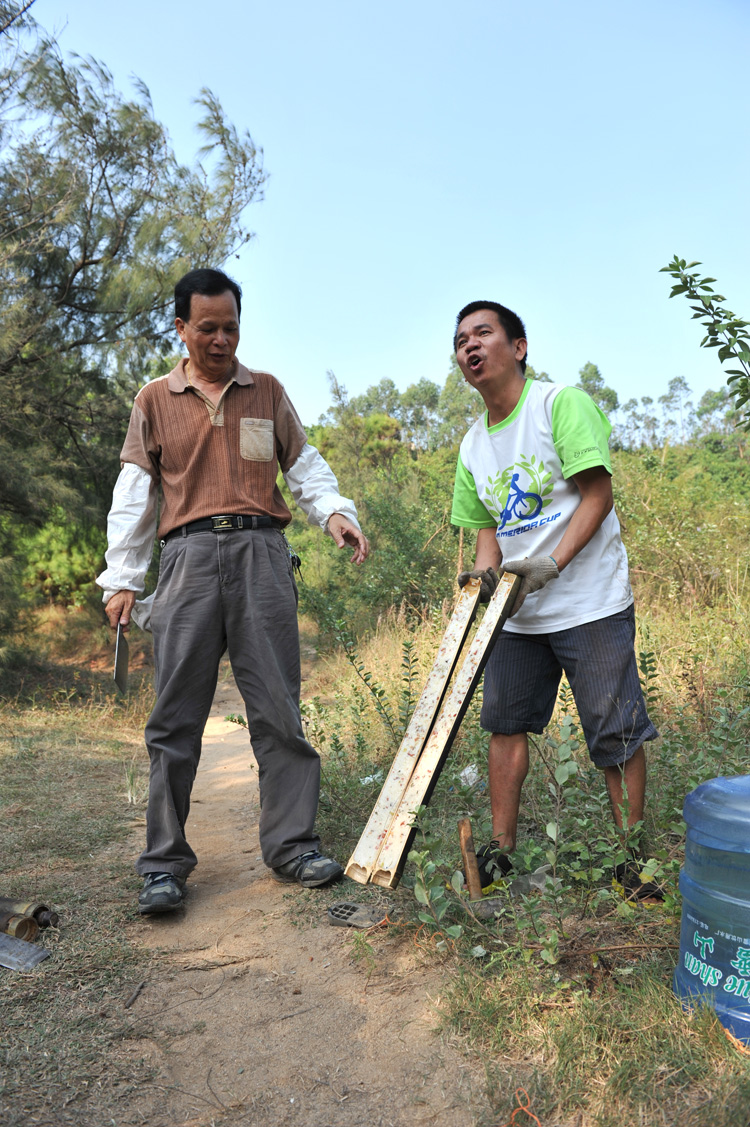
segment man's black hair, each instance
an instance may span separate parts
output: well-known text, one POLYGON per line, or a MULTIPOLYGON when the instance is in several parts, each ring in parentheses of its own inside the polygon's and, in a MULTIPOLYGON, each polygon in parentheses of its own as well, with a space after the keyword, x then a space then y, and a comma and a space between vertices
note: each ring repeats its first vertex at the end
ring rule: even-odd
MULTIPOLYGON (((453 347, 455 353, 459 325, 464 318, 473 313, 483 310, 494 311, 510 342, 511 340, 522 339, 527 340, 525 327, 519 316, 511 310, 501 304, 491 301, 474 301, 465 306, 459 313, 457 317, 453 340, 453 347)), ((520 362, 522 371, 526 371, 527 355, 520 362)))
POLYGON ((193 294, 199 294, 205 296, 217 296, 228 291, 234 295, 236 301, 238 318, 241 312, 241 288, 234 280, 220 270, 205 268, 191 270, 176 283, 174 292, 175 300, 175 317, 187 322, 190 320, 191 299, 193 294))

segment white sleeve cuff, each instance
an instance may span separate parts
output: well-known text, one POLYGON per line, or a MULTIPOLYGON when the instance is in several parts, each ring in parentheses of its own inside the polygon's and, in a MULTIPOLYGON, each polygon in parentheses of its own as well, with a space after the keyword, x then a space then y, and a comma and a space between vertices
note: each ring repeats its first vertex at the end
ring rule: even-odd
POLYGON ((339 513, 346 517, 359 529, 356 508, 352 500, 341 496, 338 491, 338 482, 331 468, 316 448, 306 443, 296 461, 283 475, 295 501, 305 514, 310 524, 317 524, 326 531, 329 518, 334 513, 339 513))
POLYGON ((157 521, 157 486, 148 472, 133 463, 124 463, 114 488, 112 506, 107 521, 108 549, 105 556, 107 567, 95 580, 104 590, 103 602, 107 602, 117 590, 142 591, 152 554, 157 521))

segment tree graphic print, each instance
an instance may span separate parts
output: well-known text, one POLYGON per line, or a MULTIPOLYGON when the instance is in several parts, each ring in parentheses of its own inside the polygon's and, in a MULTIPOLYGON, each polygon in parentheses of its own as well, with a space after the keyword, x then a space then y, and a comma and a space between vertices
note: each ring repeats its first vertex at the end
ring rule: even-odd
POLYGON ((487 477, 487 492, 482 501, 496 519, 499 528, 511 527, 539 516, 548 502, 553 490, 552 474, 546 471, 543 462, 537 460, 534 454, 529 458, 522 456, 519 461, 496 475, 487 477))

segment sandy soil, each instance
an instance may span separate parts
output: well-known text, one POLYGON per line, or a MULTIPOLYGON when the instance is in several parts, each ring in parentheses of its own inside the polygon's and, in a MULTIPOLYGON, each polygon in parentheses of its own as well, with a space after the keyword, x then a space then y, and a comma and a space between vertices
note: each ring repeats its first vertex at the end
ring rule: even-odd
POLYGON ((332 899, 357 899, 360 886, 344 880, 335 896, 274 883, 261 860, 257 832, 258 802, 257 773, 245 731, 222 718, 244 708, 232 680, 220 683, 204 739, 203 758, 194 789, 189 838, 199 857, 184 912, 139 921, 135 929, 144 945, 167 950, 172 969, 165 975, 162 969, 146 983, 131 1008, 136 1030, 142 1018, 165 1035, 131 1041, 131 1051, 152 1061, 158 1075, 138 1102, 143 1121, 153 1125, 230 1123, 309 1127, 400 1127, 424 1124, 459 1127, 490 1121, 481 1071, 435 1033, 434 1003, 440 991, 440 973, 397 928, 360 935, 373 949, 358 958, 354 929, 329 926, 325 909, 332 899))

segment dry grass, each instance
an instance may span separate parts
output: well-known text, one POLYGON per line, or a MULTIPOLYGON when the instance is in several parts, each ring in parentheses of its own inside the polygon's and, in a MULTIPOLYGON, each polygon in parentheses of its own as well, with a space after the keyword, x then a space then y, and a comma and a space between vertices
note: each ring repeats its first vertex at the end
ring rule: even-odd
POLYGON ((152 697, 148 669, 136 676, 128 699, 119 698, 110 682, 111 672, 99 670, 96 650, 79 666, 68 651, 60 662, 48 657, 5 671, 5 686, 16 690, 0 707, 0 832, 2 843, 3 895, 44 900, 60 913, 60 927, 41 933, 40 941, 54 953, 27 976, 0 969, 1 1048, 0 1103, 3 1127, 19 1124, 90 1125, 131 1122, 127 1096, 149 1075, 124 1004, 136 983, 149 975, 150 956, 128 941, 137 885, 128 838, 144 810, 128 804, 126 770, 134 760, 145 765, 147 758, 140 729, 152 697))
POLYGON ((489 1089, 495 1115, 504 1123, 515 1106, 514 1090, 521 1084, 530 1097, 530 1107, 543 1123, 574 1124, 584 1127, 620 1127, 639 1124, 689 1127, 747 1127, 750 1092, 750 1061, 740 1055, 730 1044, 716 1018, 707 1009, 691 1017, 678 1007, 669 987, 670 961, 655 954, 600 970, 589 983, 561 978, 552 990, 548 975, 542 976, 532 968, 507 968, 504 977, 490 980, 462 975, 443 998, 443 1013, 446 1024, 462 1032, 476 1052, 486 1060, 489 1089))
MULTIPOLYGON (((150 1075, 141 1049, 144 1027, 135 1033, 123 1001, 149 972, 148 957, 128 940, 137 883, 127 838, 142 813, 137 792, 147 765, 141 730, 151 703, 148 651, 142 651, 133 691, 125 702, 111 688, 111 642, 97 625, 96 645, 86 651, 84 619, 46 615, 45 628, 62 649, 57 661, 51 648, 36 662, 4 671, 6 700, 0 709, 0 810, 6 894, 42 896, 61 910, 62 929, 43 938, 55 955, 28 977, 0 971, 0 1003, 3 1012, 1 1102, 4 1124, 129 1125, 129 1094, 150 1075)), ((448 976, 440 1005, 441 1019, 485 1064, 494 1117, 481 1127, 506 1123, 519 1105, 514 1091, 522 1084, 543 1127, 668 1127, 749 1127, 750 1064, 731 1047, 711 1014, 684 1015, 670 989, 678 922, 667 914, 640 912, 630 921, 613 914, 611 900, 596 913, 567 923, 569 946, 583 953, 548 968, 527 952, 511 918, 502 921, 493 958, 478 961, 467 954, 475 936, 442 958, 448 976), (594 957, 586 950, 639 943, 640 949, 594 957)), ((749 700, 743 643, 748 618, 739 602, 703 615, 673 607, 669 612, 645 602, 639 648, 654 653, 658 670, 659 721, 666 738, 650 755, 653 830, 666 830, 695 763, 710 774, 713 763, 734 763, 746 731, 742 713, 749 700), (723 709, 730 716, 720 738, 713 734, 713 718, 723 709)), ((305 663, 308 721, 325 757, 320 829, 333 851, 347 857, 377 797, 379 783, 362 781, 390 764, 394 744, 367 688, 341 652, 305 663)), ((404 642, 412 641, 419 658, 418 692, 448 619, 444 609, 414 624, 398 611, 384 617, 357 653, 385 689, 396 712, 403 683, 404 642)), ((470 805, 478 826, 486 816, 487 796, 455 786, 455 772, 470 760, 482 768, 486 738, 479 730, 474 706, 433 799, 427 832, 455 868, 459 862, 454 821, 470 805)), ((537 762, 523 802, 527 834, 543 826, 549 799, 545 772, 537 762)), ((407 878, 396 896, 403 911, 412 903, 407 878)), ((303 656, 316 642, 310 625, 303 623, 303 656)))

